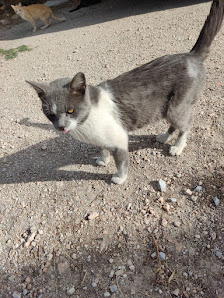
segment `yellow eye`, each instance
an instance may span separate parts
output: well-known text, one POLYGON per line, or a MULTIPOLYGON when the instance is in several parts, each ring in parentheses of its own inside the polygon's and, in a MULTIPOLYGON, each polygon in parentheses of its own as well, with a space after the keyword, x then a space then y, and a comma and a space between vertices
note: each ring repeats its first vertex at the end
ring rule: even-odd
POLYGON ((68 114, 72 114, 74 111, 75 110, 71 109, 67 111, 68 114))

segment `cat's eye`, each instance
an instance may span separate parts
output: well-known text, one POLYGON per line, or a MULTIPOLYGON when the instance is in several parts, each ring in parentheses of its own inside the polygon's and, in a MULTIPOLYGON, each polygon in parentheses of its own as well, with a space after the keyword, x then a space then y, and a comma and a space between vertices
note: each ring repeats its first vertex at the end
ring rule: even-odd
POLYGON ((74 111, 74 109, 71 109, 67 111, 68 114, 72 114, 74 111))

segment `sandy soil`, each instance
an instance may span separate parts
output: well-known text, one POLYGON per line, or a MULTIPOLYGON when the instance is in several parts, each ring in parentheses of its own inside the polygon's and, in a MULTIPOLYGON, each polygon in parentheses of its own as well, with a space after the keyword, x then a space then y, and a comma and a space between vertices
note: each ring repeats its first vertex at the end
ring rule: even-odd
POLYGON ((224 50, 223 27, 214 41, 212 51, 206 62, 207 70, 207 80, 204 91, 195 107, 195 120, 188 144, 180 158, 168 155, 169 146, 155 142, 155 135, 167 129, 166 122, 134 132, 130 137, 130 170, 128 180, 121 187, 110 183, 111 174, 116 170, 113 162, 106 168, 95 167, 95 160, 98 155, 98 149, 75 141, 55 131, 42 113, 40 102, 35 92, 24 80, 30 80, 48 82, 61 77, 72 77, 77 71, 83 71, 86 75, 88 83, 95 84, 163 55, 189 51, 197 38, 210 8, 210 2, 190 1, 165 1, 119 1, 107 0, 100 4, 69 13, 71 6, 67 4, 54 9, 56 15, 66 17, 66 23, 53 22, 52 27, 32 33, 31 24, 19 19, 10 21, 7 26, 1 27, 1 48, 8 49, 24 45, 31 47, 32 51, 19 53, 17 58, 7 61, 0 55, 1 68, 0 151, 0 297, 80 297, 223 297, 223 204, 224 182, 223 170, 224 110, 224 50), (166 181, 167 191, 162 193, 158 188, 159 179, 166 181), (160 251, 160 259, 155 253, 160 251))

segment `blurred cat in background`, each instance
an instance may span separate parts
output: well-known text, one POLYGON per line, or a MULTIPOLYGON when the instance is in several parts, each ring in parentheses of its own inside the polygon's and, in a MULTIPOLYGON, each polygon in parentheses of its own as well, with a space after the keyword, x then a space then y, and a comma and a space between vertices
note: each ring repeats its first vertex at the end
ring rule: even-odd
POLYGON ((35 20, 41 20, 44 24, 44 26, 40 29, 44 29, 51 25, 51 17, 59 21, 65 21, 65 17, 61 18, 55 16, 51 8, 46 6, 42 4, 33 4, 28 6, 24 6, 20 3, 17 5, 11 5, 11 6, 15 12, 17 14, 22 18, 27 21, 31 23, 33 27, 33 32, 35 32, 37 28, 36 29, 36 25, 35 20))

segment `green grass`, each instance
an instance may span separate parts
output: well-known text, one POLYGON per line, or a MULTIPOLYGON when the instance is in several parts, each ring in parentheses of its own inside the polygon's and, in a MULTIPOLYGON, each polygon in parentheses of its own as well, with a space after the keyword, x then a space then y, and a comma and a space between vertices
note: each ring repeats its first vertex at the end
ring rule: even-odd
POLYGON ((19 51, 20 52, 31 51, 32 49, 25 45, 21 45, 23 46, 20 46, 16 48, 14 48, 7 50, 0 49, 0 54, 4 55, 6 60, 9 60, 14 58, 17 57, 19 51))

